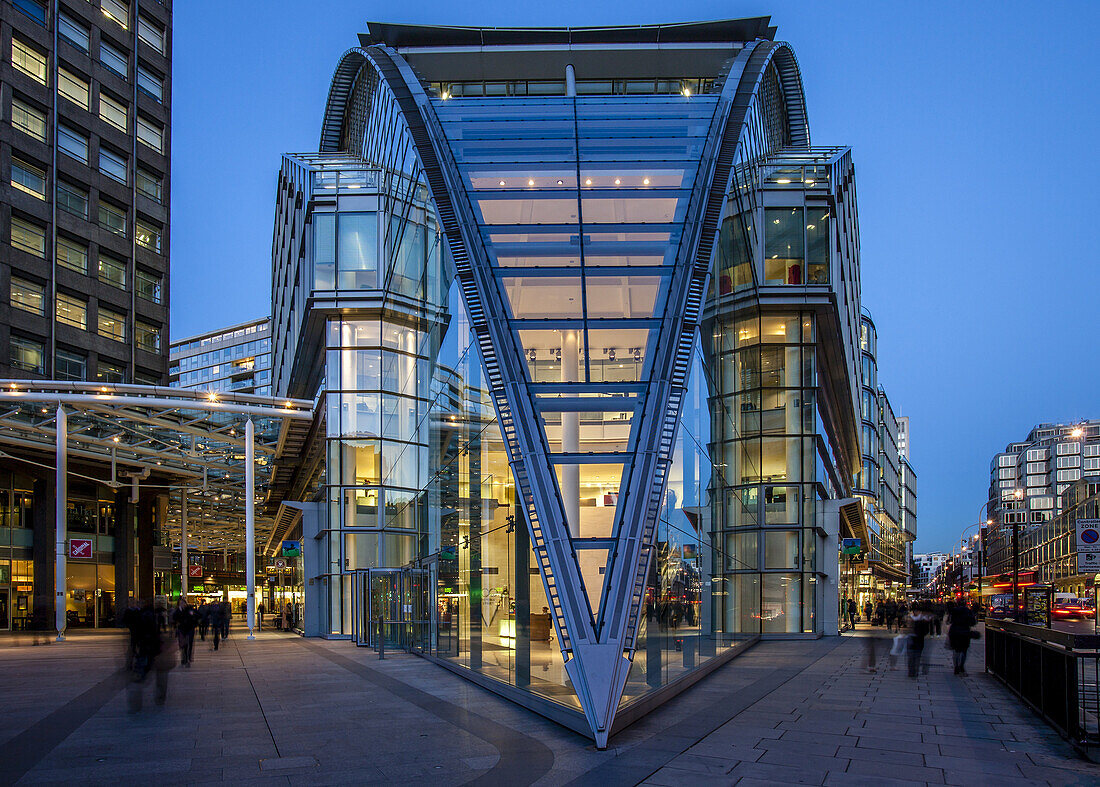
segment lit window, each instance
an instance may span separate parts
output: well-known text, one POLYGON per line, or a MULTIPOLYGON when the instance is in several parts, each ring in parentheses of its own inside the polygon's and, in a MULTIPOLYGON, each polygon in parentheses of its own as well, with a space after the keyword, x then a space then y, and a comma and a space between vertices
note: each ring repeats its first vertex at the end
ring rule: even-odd
POLYGON ((129 9, 128 5, 120 0, 101 0, 101 8, 104 15, 117 23, 124 29, 128 29, 129 21, 129 9))
POLYGON ((135 341, 138 347, 149 352, 160 352, 160 328, 140 321, 135 321, 135 341))
POLYGON ((161 280, 160 276, 140 269, 136 270, 136 278, 135 283, 137 295, 154 303, 161 303, 161 280))
POLYGON ((57 129, 58 149, 84 164, 88 164, 88 140, 86 136, 76 130, 64 125, 59 125, 57 129))
POLYGON ((87 305, 84 300, 59 292, 56 297, 56 321, 84 330, 87 328, 87 305))
POLYGON ((41 84, 46 85, 47 63, 46 56, 39 53, 28 45, 13 36, 12 41, 12 61, 17 69, 41 84))
POLYGON ((138 191, 153 200, 160 202, 162 197, 162 181, 160 177, 146 170, 139 168, 137 171, 136 183, 138 191))
POLYGON ((86 358, 81 354, 65 350, 58 349, 55 356, 54 377, 59 380, 80 381, 85 380, 87 369, 86 358))
POLYGON ((124 184, 128 182, 127 173, 127 164, 125 159, 121 156, 112 152, 106 148, 100 147, 100 153, 99 168, 101 172, 124 184))
POLYGON ((126 341, 126 319, 125 315, 100 307, 98 311, 97 320, 98 334, 106 338, 116 340, 122 342, 126 341))
POLYGON ((124 262, 115 259, 101 253, 98 262, 98 278, 100 281, 125 290, 127 285, 126 266, 124 262))
POLYGON ((44 286, 12 276, 11 281, 10 303, 12 307, 40 316, 44 315, 44 307, 45 299, 44 286))
POLYGON ((112 98, 101 91, 100 96, 100 118, 124 132, 128 132, 128 111, 126 106, 122 103, 112 98))
POLYGON ((42 228, 16 217, 11 217, 11 245, 41 258, 45 258, 45 232, 42 228))
POLYGON ((40 142, 46 142, 46 114, 13 97, 12 102, 12 125, 40 142))
POLYGON ((126 214, 125 209, 117 207, 108 203, 102 201, 99 203, 98 218, 98 222, 101 227, 115 234, 126 237, 126 214))
POLYGON ((143 16, 139 16, 138 21, 138 36, 141 41, 147 44, 159 53, 164 54, 164 30, 156 23, 147 19, 143 16))
POLYGON ((59 180, 57 185, 58 191, 57 204, 60 209, 84 219, 88 218, 89 199, 87 191, 78 187, 59 180))
POLYGON ((83 25, 70 17, 66 13, 61 13, 58 18, 58 31, 61 37, 77 48, 85 52, 89 52, 89 32, 83 25))
POLYGON ((145 93, 160 103, 163 98, 163 79, 141 66, 139 66, 137 77, 138 87, 145 93))
POLYGON ((101 41, 100 46, 100 61, 106 68, 124 79, 127 79, 128 67, 128 58, 123 52, 105 41, 101 41))
POLYGON ((89 94, 89 85, 87 81, 65 69, 61 68, 58 75, 58 89, 60 94, 77 105, 86 110, 90 108, 89 94))
POLYGON ((32 165, 13 157, 11 167, 11 185, 18 190, 44 200, 46 195, 46 175, 44 171, 32 165))
POLYGON ((59 236, 57 240, 57 263, 63 267, 86 275, 88 271, 88 254, 87 247, 64 237, 59 236))
POLYGON ((13 6, 35 21, 44 26, 47 24, 47 13, 45 3, 40 0, 13 0, 13 6))
POLYGON ((136 238, 138 243, 142 246, 155 252, 160 253, 161 249, 161 235, 160 230, 140 220, 136 221, 136 238))
POLYGON ((100 360, 97 364, 96 381, 104 383, 125 383, 125 366, 119 362, 115 362, 100 360))
POLYGON ((151 122, 146 120, 139 115, 137 118, 137 136, 140 141, 158 153, 162 153, 163 139, 162 130, 151 122))
POLYGON ((42 343, 16 336, 12 336, 9 343, 10 347, 10 365, 15 368, 30 372, 41 374, 45 373, 44 362, 44 348, 42 343))

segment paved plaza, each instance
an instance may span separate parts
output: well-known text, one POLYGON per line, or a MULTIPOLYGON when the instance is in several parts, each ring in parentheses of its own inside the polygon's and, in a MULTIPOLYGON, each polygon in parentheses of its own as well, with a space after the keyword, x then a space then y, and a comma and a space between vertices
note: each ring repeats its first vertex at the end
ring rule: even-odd
POLYGON ((267 631, 250 643, 237 631, 217 653, 197 642, 195 665, 171 671, 167 704, 157 707, 147 686, 143 711, 129 714, 122 672, 124 638, 114 633, 77 633, 65 643, 34 647, 29 640, 0 639, 0 685, 6 711, 0 715, 0 783, 181 784, 260 781, 273 784, 389 783, 396 784, 683 785, 827 784, 1094 785, 1100 782, 1100 766, 1087 763, 981 668, 981 648, 974 650, 970 678, 953 678, 941 640, 929 640, 930 674, 911 681, 902 670, 865 670, 863 634, 814 641, 763 642, 616 737, 607 751, 596 751, 590 741, 522 709, 422 659, 397 653, 380 662, 374 652, 343 642, 315 641, 267 631))

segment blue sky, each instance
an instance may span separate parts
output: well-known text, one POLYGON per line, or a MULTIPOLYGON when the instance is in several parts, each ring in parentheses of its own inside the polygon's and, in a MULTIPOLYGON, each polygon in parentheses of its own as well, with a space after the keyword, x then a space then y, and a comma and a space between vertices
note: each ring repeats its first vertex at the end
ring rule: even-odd
POLYGON ((276 176, 282 152, 315 150, 329 80, 340 54, 354 45, 367 19, 412 23, 507 26, 633 24, 771 15, 780 39, 792 42, 802 69, 814 145, 851 145, 856 166, 861 227, 863 302, 878 324, 880 377, 898 414, 911 416, 913 456, 918 474, 918 551, 945 550, 976 517, 987 492, 989 458, 1036 423, 1100 417, 1100 372, 1096 299, 1100 289, 1100 256, 1091 232, 1070 249, 1067 240, 1096 225, 1099 159, 1091 146, 1100 133, 1095 95, 1098 70, 1090 53, 1100 35, 1100 3, 1030 3, 772 2, 560 2, 537 6, 511 2, 449 3, 412 0, 399 6, 330 0, 241 2, 186 0, 175 3, 173 97, 172 337, 177 338, 269 312, 270 250, 276 176))

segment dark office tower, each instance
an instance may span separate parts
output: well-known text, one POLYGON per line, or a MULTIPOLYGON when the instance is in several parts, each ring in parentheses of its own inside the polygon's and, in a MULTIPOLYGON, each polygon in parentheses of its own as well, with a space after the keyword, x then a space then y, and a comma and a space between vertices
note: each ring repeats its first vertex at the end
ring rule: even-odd
POLYGON ((4 0, 0 5, 0 318, 0 377, 159 384, 167 381, 168 315, 172 0, 4 0))

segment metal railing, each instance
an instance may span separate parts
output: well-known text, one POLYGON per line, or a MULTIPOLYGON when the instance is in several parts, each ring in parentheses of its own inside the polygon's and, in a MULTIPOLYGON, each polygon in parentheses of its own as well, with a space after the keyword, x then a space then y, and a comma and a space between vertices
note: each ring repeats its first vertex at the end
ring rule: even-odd
POLYGON ((1078 634, 1011 622, 987 620, 986 625, 986 669, 997 677, 1054 728, 1081 751, 1100 752, 1100 635, 1078 634))

